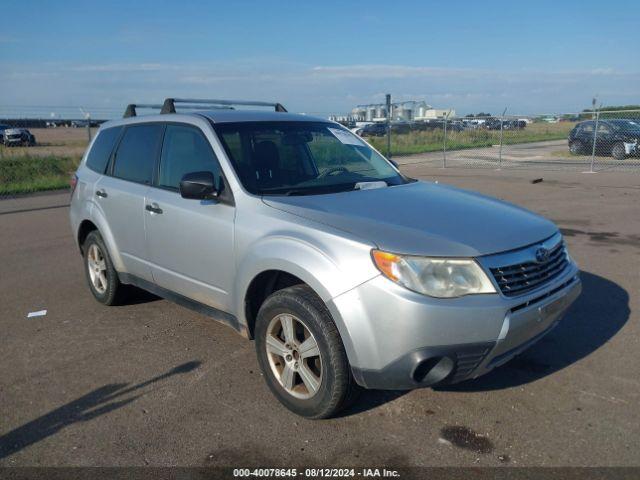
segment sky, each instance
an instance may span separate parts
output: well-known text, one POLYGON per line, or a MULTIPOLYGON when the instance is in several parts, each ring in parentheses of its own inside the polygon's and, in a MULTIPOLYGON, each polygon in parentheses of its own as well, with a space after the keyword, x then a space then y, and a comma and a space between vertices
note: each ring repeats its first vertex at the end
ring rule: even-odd
POLYGON ((605 105, 640 104, 640 0, 470 1, 266 1, 146 1, 50 1, 20 0, 20 7, 0 16, 0 110, 28 113, 38 111, 57 112, 82 107, 95 117, 119 115, 127 103, 160 102, 166 97, 217 98, 278 101, 292 111, 321 115, 346 113, 355 105, 384 101, 384 93, 391 93, 394 100, 423 100, 437 108, 453 108, 459 113, 485 112, 523 114, 574 112, 590 107, 593 96, 605 105))

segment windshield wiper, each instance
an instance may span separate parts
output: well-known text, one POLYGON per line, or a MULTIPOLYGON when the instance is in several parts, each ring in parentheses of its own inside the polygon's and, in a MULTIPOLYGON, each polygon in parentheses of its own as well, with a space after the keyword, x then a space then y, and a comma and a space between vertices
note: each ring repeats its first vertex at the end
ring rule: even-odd
POLYGON ((333 185, 301 188, 283 188, 263 189, 261 192, 262 195, 273 195, 296 196, 323 194, 335 193, 354 190, 354 184, 349 184, 333 185))

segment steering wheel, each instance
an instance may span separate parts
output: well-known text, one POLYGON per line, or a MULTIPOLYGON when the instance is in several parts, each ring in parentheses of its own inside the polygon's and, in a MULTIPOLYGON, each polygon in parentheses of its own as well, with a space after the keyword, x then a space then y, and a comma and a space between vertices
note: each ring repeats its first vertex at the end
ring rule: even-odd
POLYGON ((336 166, 338 167, 333 167, 328 169, 318 176, 318 178, 322 178, 338 173, 348 173, 349 171, 348 169, 343 166, 336 166))

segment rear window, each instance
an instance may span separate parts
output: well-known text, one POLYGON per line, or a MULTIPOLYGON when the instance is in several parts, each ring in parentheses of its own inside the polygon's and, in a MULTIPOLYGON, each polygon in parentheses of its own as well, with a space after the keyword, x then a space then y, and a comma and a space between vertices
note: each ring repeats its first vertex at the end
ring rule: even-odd
POLYGON ((123 127, 114 127, 112 128, 108 128, 99 132, 87 157, 86 166, 99 173, 104 173, 116 141, 123 127))
POLYGON ((158 152, 163 130, 163 125, 159 124, 141 124, 127 127, 121 140, 116 154, 113 172, 113 176, 126 180, 139 183, 150 184, 152 181, 154 168, 158 152))

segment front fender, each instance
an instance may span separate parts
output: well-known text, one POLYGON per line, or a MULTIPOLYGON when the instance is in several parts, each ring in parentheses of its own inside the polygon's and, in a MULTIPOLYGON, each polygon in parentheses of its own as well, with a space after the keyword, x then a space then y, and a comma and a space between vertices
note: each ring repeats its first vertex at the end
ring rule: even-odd
MULTIPOLYGON (((349 256, 363 259, 363 265, 358 268, 356 259, 346 263, 331 257, 318 247, 299 238, 284 236, 271 236, 254 244, 238 265, 235 286, 235 309, 239 322, 248 327, 245 311, 245 297, 252 280, 261 273, 271 270, 284 271, 299 278, 315 291, 325 304, 329 305, 333 298, 354 288, 358 285, 378 275, 377 269, 369 268, 369 247, 362 246, 360 252, 342 252, 349 256)), ((340 334, 348 356, 354 351, 348 329, 340 316, 334 315, 334 320, 340 334)))
POLYGON ((291 237, 279 236, 273 236, 259 242, 245 255, 238 266, 235 287, 237 312, 243 311, 244 298, 251 281, 260 273, 270 270, 278 270, 287 272, 299 278, 309 285, 320 297, 325 302, 349 288, 347 279, 341 277, 338 265, 329 257, 313 245, 291 237))

